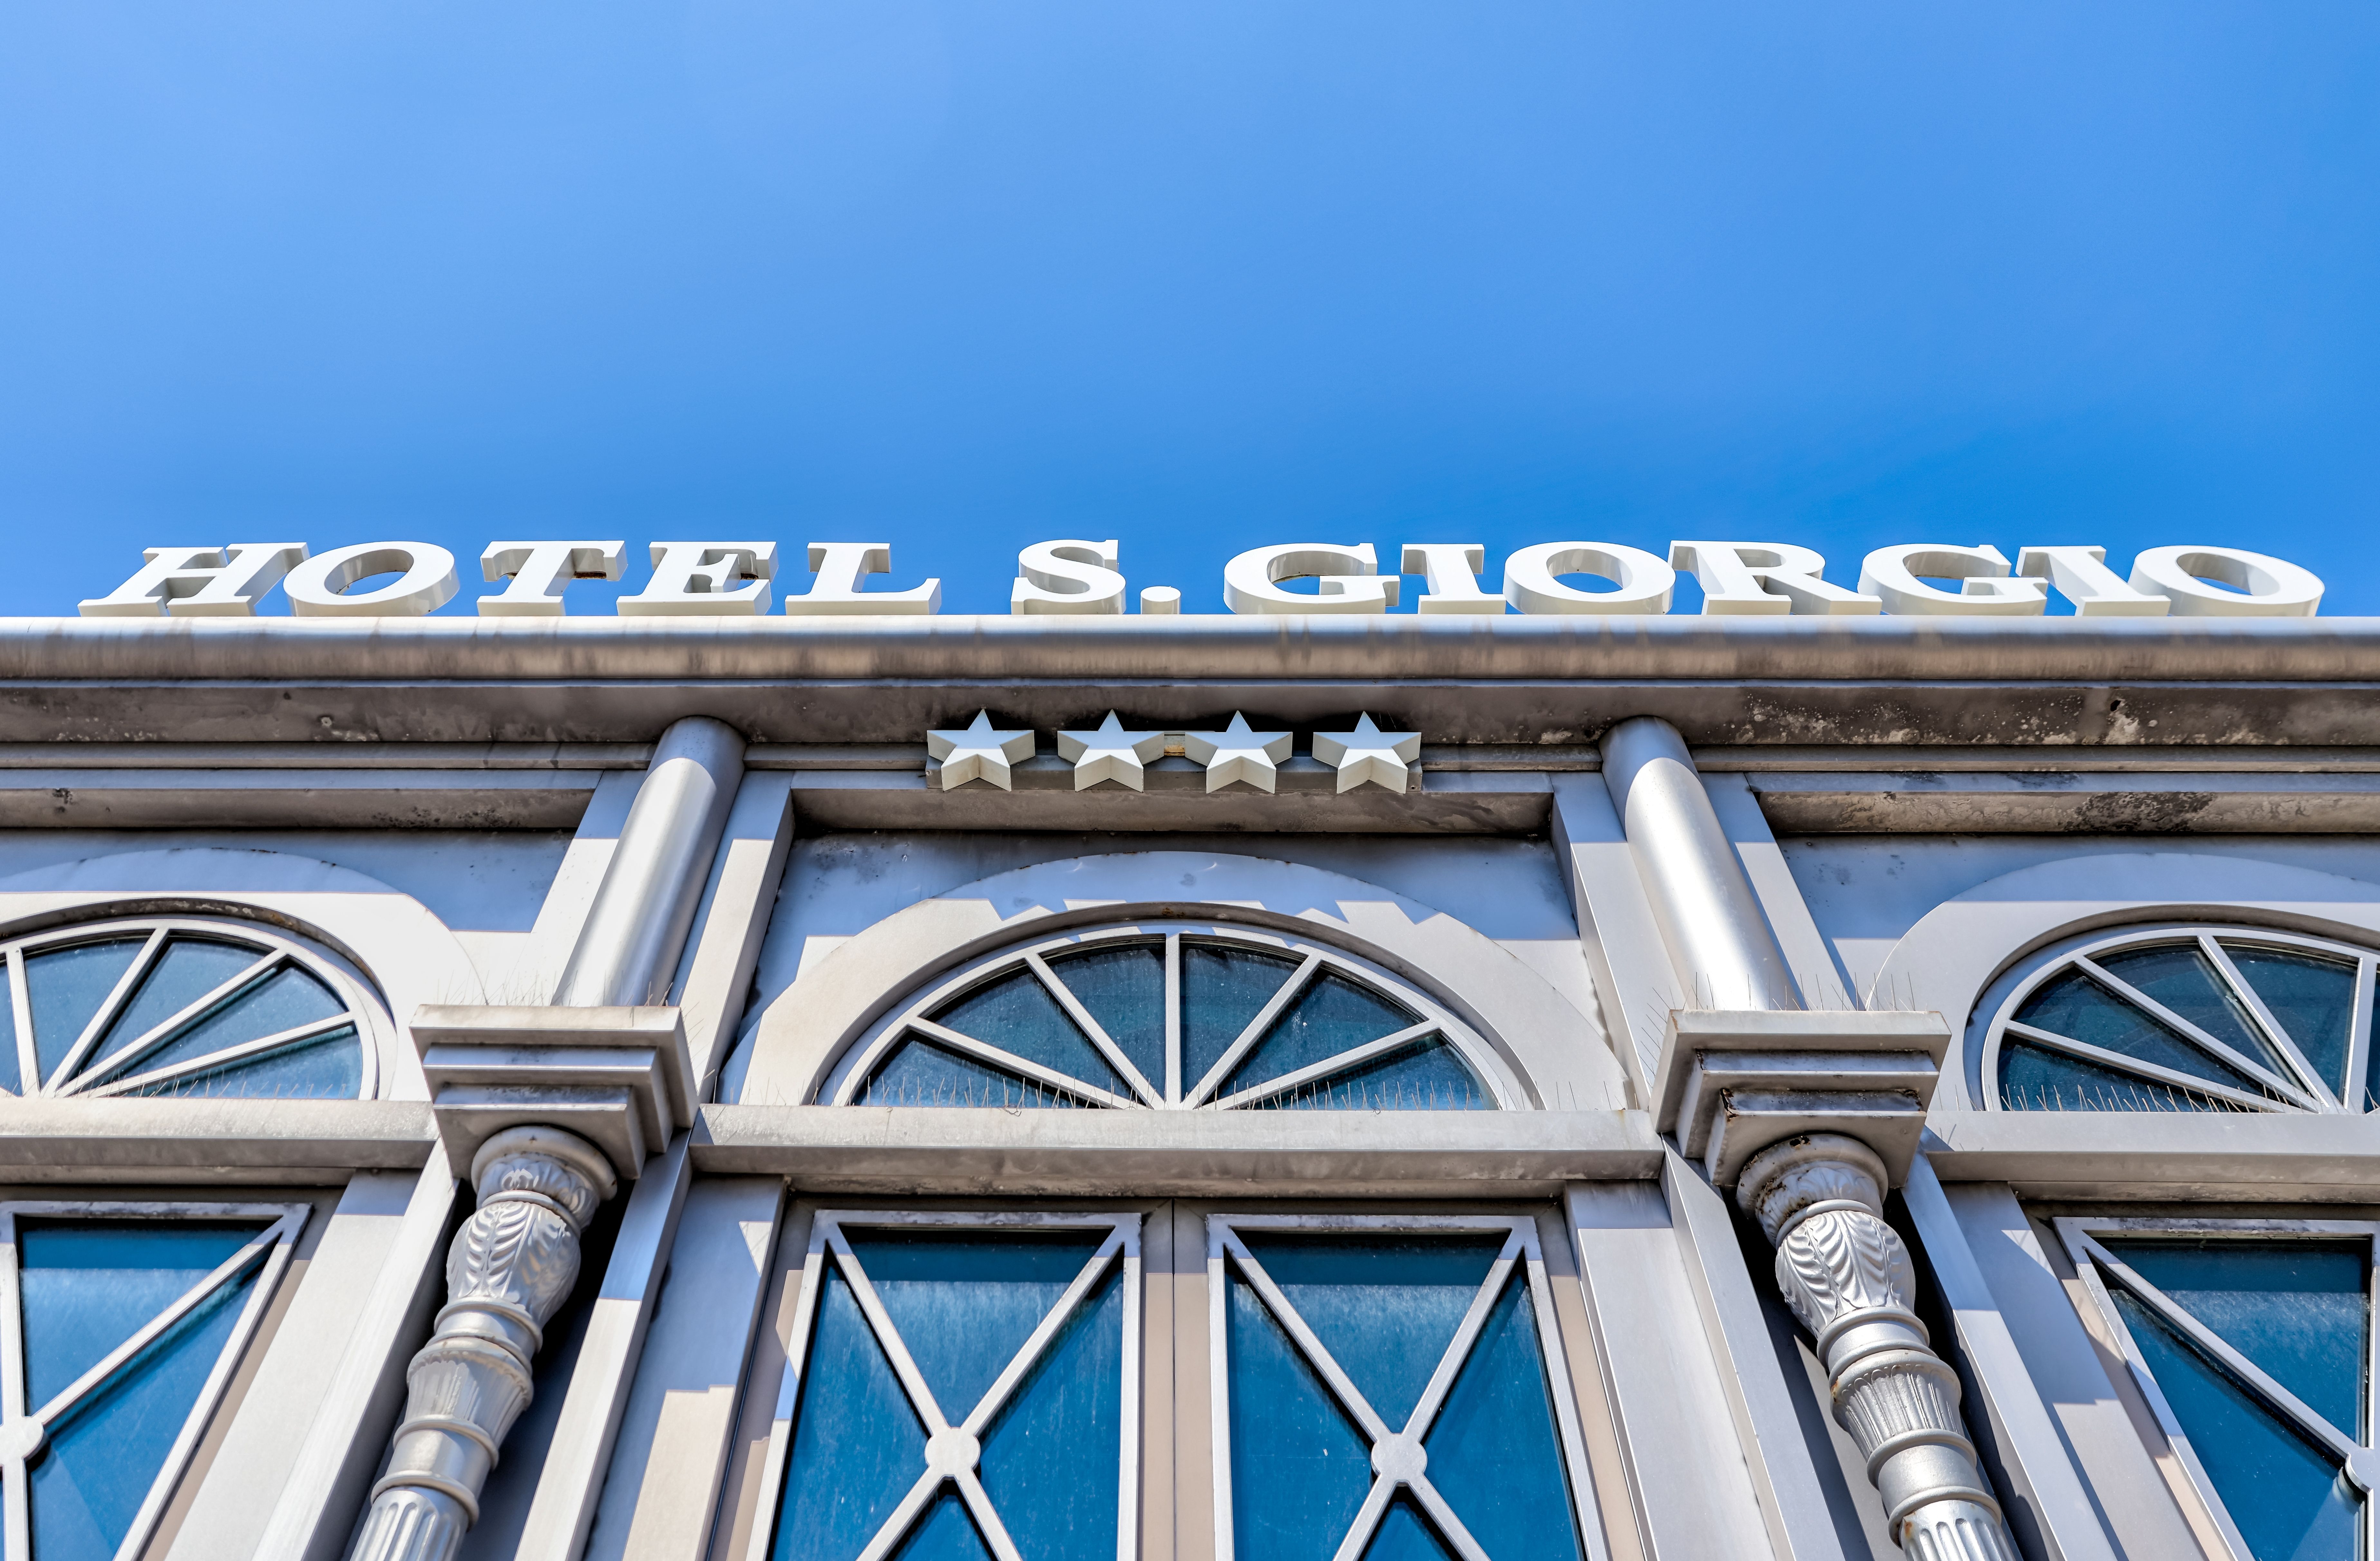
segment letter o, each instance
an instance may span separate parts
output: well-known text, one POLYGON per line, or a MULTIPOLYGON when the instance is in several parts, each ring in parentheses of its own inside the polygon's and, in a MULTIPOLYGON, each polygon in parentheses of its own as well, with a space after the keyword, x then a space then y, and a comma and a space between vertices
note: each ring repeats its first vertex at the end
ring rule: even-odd
POLYGON ((295 567, 284 579, 284 589, 296 614, 302 616, 418 616, 431 612, 453 598, 460 588, 454 555, 442 546, 416 542, 390 542, 358 544, 323 553, 295 567), (358 580, 391 571, 402 572, 396 582, 357 595, 344 594, 358 580))
POLYGON ((2169 596, 2172 616, 2315 616, 2325 588, 2322 580, 2307 569, 2285 560, 2240 549, 2196 545, 2177 545, 2148 549, 2136 557, 2129 582, 2134 590, 2169 596), (2211 578, 2235 589, 2226 591, 2204 582, 2211 578))
POLYGON ((1670 565, 1648 552, 1619 544, 1566 542, 1533 545, 1515 552, 1506 560, 1503 576, 1505 599, 1520 613, 1546 615, 1660 615, 1670 611, 1676 576, 1670 565), (1567 573, 1587 573, 1616 581, 1616 591, 1585 591, 1561 583, 1556 577, 1567 573))

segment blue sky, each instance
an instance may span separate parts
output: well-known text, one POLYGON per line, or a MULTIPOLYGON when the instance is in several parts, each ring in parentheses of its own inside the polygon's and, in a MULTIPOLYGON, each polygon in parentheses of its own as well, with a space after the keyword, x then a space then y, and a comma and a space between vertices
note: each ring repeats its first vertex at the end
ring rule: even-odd
POLYGON ((129 574, 144 543, 422 538, 472 560, 492 537, 735 538, 890 540, 896 587, 939 574, 949 611, 1003 610, 1017 547, 1046 537, 1118 537, 1133 585, 1175 584, 1191 610, 1220 610, 1222 561, 1267 541, 1474 542, 1785 540, 1816 545, 1847 584, 1866 548, 1900 541, 2021 543, 2228 543, 2280 554, 2325 576, 2327 613, 2380 612, 2380 6, 2271 0, 0 0, 0 614, 64 613, 129 574))

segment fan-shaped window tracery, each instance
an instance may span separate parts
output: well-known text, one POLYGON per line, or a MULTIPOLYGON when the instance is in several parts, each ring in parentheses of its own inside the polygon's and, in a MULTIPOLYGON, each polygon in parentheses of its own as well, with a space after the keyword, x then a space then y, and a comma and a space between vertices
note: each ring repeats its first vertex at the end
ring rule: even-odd
POLYGON ((2372 1066, 2375 953, 2337 942, 2257 929, 2182 924, 2126 931, 2069 952, 2025 979, 2004 1003, 1989 1031, 1983 1061, 1991 1108, 2009 1110, 2287 1111, 2363 1113, 2380 1104, 2380 1078, 2372 1066))
POLYGON ((21 1096, 199 1096, 354 1098, 374 1094, 376 1069, 361 994, 330 964, 285 938, 247 925, 190 919, 145 917, 56 929, 0 943, 0 1091, 21 1096))
POLYGON ((1177 1109, 1498 1109, 1503 1091, 1476 1060, 1483 1045, 1458 1019, 1421 994, 1346 954, 1305 941, 1214 926, 1138 925, 1050 939, 984 960, 914 997, 854 1049, 821 1092, 821 1100, 853 1104, 1177 1109))

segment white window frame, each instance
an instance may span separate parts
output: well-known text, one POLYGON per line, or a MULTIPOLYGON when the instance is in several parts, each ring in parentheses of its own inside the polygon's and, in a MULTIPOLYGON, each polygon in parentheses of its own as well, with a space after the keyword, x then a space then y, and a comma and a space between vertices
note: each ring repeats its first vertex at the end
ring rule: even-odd
POLYGON ((767 1561, 781 1512, 794 1424, 826 1263, 832 1257, 851 1290, 929 1437, 928 1466, 856 1560, 881 1561, 906 1538, 924 1507, 946 1483, 955 1483, 996 1561, 1022 1561, 957 1437, 977 1438, 1111 1267, 1121 1262, 1123 1305, 1117 1561, 1134 1561, 1139 1543, 1142 1285, 1140 1212, 872 1210, 820 1209, 812 1217, 787 1356, 763 1459, 747 1561, 767 1561), (1061 1230, 1105 1231, 1096 1253, 953 1434, 845 1238, 845 1226, 954 1232, 1061 1230), (932 1444, 948 1437, 955 1451, 938 1457, 932 1444))
POLYGON ((2051 1221, 2099 1316, 2120 1347, 2129 1372, 2237 1561, 2255 1561, 2108 1291, 2110 1278, 2208 1356, 2274 1413, 2337 1457, 2363 1494, 2362 1555, 2380 1556, 2380 1444, 2375 1444, 2375 1428, 2380 1426, 2380 1222, 2309 1219, 2217 1219, 2073 1216, 2051 1221), (2368 1311, 2362 1439, 2349 1437, 2135 1272, 2097 1239, 2103 1236, 2255 1241, 2288 1239, 2364 1242, 2371 1258, 2365 1299, 2368 1311))
POLYGON ((14 1018, 14 1036, 0 1039, 17 1049, 19 1081, 35 1081, 18 1097, 0 1090, 0 1100, 40 1096, 97 1098, 129 1095, 137 1091, 207 1073, 346 1026, 354 1026, 361 1056, 358 1099, 374 1099, 380 1091, 382 1028, 377 1006, 360 985, 319 955, 289 938, 248 921, 175 916, 147 916, 79 922, 10 938, 0 945, 14 1018), (135 1074, 123 1071, 191 1017, 239 987, 291 964, 326 983, 344 1006, 342 1014, 164 1067, 135 1074), (25 967, 26 957, 73 945, 145 934, 144 945, 99 1006, 56 1069, 58 1088, 40 1073, 25 967), (168 937, 176 933, 255 947, 259 956, 248 968, 164 1020, 115 1056, 103 1074, 84 1077, 78 1071, 164 951, 168 937))
POLYGON ((1013 945, 974 960, 927 986, 867 1031, 835 1064, 816 1097, 824 1104, 856 1104, 879 1063, 909 1034, 1097 1106, 1164 1110, 1233 1109, 1260 1103, 1348 1071, 1435 1032, 1458 1053, 1493 1110, 1521 1109, 1524 1095, 1492 1045, 1457 1017, 1408 982, 1369 962, 1319 942, 1234 923, 1166 921, 1104 926, 1013 945), (1029 969, 1133 1092, 1129 1097, 1113 1094, 933 1023, 926 1014, 1017 969, 1029 969), (1217 1097, 1222 1083, 1280 1016, 1316 978, 1327 971, 1384 993, 1421 1016, 1412 1026, 1233 1095, 1217 1097), (1049 970, 1049 957, 1110 942, 1141 941, 1163 937, 1167 988, 1167 1078, 1145 1079, 1099 1023, 1049 970), (1200 1080, 1178 1078, 1182 1054, 1181 946, 1184 937, 1283 956, 1298 967, 1200 1080))
POLYGON ((1582 1423, 1561 1333, 1554 1309, 1536 1218, 1529 1213, 1449 1215, 1216 1213, 1206 1215, 1215 1561, 1233 1561, 1235 1539, 1232 1509, 1227 1262, 1237 1263, 1267 1308, 1373 1447, 1374 1482, 1333 1561, 1359 1561, 1401 1483, 1411 1490, 1461 1561, 1526 1561, 1517 1557, 1489 1557, 1415 1463, 1420 1444, 1480 1335, 1488 1312, 1519 1264, 1529 1293, 1570 1490, 1571 1516, 1588 1561, 1609 1561, 1595 1485, 1585 1455, 1582 1423), (1239 1238, 1247 1230, 1368 1234, 1383 1236, 1501 1233, 1505 1243, 1403 1429, 1390 1430, 1239 1238))
POLYGON ((2066 949, 2026 976, 2000 1005, 1986 1036, 1980 1067, 1985 1111, 2026 1111, 2003 1103, 2000 1077, 2002 1042, 2009 1036, 2114 1071, 2247 1111, 2362 1115, 2359 1098, 2371 1055, 2373 997, 2380 953, 2350 944, 2259 927, 2204 922, 2164 922, 2130 926, 2066 949), (2058 976, 2076 970, 2121 1001, 2155 1017, 2211 1055, 2278 1091, 2279 1101, 2155 1065, 2019 1023, 2013 1017, 2035 991, 2058 976), (2355 982, 2344 1099, 2321 1077, 2216 940, 2220 939, 2354 961, 2355 982), (2143 945, 2173 942, 2192 939, 2248 1006, 2253 1021, 2301 1077, 2277 1075, 2263 1060, 2246 1056, 2098 965, 2097 958, 2143 945))
POLYGON ((251 1266, 262 1266, 230 1335, 116 1553, 115 1561, 134 1561, 145 1549, 270 1303, 311 1209, 311 1205, 165 1201, 14 1201, 0 1202, 0 1484, 5 1484, 0 1528, 6 1561, 28 1561, 31 1549, 28 1460, 46 1437, 46 1428, 188 1312, 251 1266), (271 1222, 237 1252, 42 1407, 28 1405, 17 1222, 21 1218, 115 1221, 128 1224, 262 1220, 271 1222))

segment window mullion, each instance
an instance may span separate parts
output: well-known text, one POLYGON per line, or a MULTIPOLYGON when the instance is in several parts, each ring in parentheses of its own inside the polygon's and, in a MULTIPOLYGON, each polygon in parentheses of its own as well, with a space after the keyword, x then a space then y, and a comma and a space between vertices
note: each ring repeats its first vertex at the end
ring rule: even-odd
POLYGON ((2107 1269, 2124 1287, 2156 1312, 2163 1321, 2246 1387, 2269 1409, 2343 1463, 2352 1461, 2361 1445, 2300 1400, 2254 1362, 2096 1241, 2087 1239, 2092 1256, 2107 1269))
POLYGON ((2004 1026, 2007 1033, 2143 1079, 2257 1111, 2280 1111, 2285 1104, 2080 1041, 2012 1019, 2004 1026))
POLYGON ((33 1034, 30 1004, 22 947, 20 944, 6 949, 6 973, 9 983, 16 1044, 19 1059, 19 1079, 22 1093, 29 1097, 44 1091, 33 1034))
POLYGON ((2254 988, 2240 972, 2226 949, 2210 934, 2202 934, 2198 941, 2235 995, 2248 1006, 2257 1024, 2298 1072, 2301 1074, 2324 1109, 2335 1111, 2340 1109, 2339 1098, 2332 1087, 2322 1078, 2254 988))
POLYGON ((1163 1086, 1167 1104, 1178 1106, 1183 1103, 1182 1053, 1183 1042, 1182 938, 1179 932, 1168 932, 1164 945, 1164 993, 1166 1073, 1163 1086))
POLYGON ((2380 966, 2380 959, 2368 953, 2359 957, 2350 1019, 2350 1037, 2341 1102, 2347 1111, 2360 1114, 2374 1107, 2366 1083, 2369 1075, 2375 982, 2375 966, 2380 966))
MULTIPOLYGON (((2316 1109, 2319 1104, 2298 1080, 2277 1074, 2261 1059, 2252 1058, 2216 1037, 2141 990, 2086 957, 2077 956, 2073 965, 2122 1001, 2148 1014, 2203 1051, 2282 1094, 2305 1109, 2316 1109)), ((2294 1046, 2281 1045, 2285 1055, 2294 1055, 2294 1046)))
POLYGON ((157 960, 168 935, 162 926, 152 932, 137 955, 93 1013, 58 1067, 55 1077, 61 1091, 73 1078, 157 960))
POLYGON ((1271 1028, 1278 1018, 1307 986, 1323 963, 1320 954, 1308 952, 1297 969, 1284 982, 1189 1093, 1186 1104, 1196 1105, 1203 1103, 1218 1089, 1271 1028))
MULTIPOLYGON (((118 1075, 167 1041, 175 1032, 204 1016, 208 1009, 223 1003, 288 961, 286 952, 273 949, 151 1029, 91 1072, 90 1079, 94 1081, 118 1075)), ((344 1013, 325 1025, 348 1022, 353 1015, 344 1013)))
MULTIPOLYGON (((27 1417, 27 1371, 21 1300, 17 1222, 13 1213, 0 1209, 0 1421, 21 1421, 27 1417)), ((27 1469, 22 1456, 9 1456, 0 1461, 0 1535, 5 1535, 5 1555, 11 1561, 30 1555, 30 1501, 27 1469)), ((16 969, 17 952, 12 949, 9 956, 12 970, 16 969)), ((18 1006, 20 1026, 24 1010, 18 1006)))

